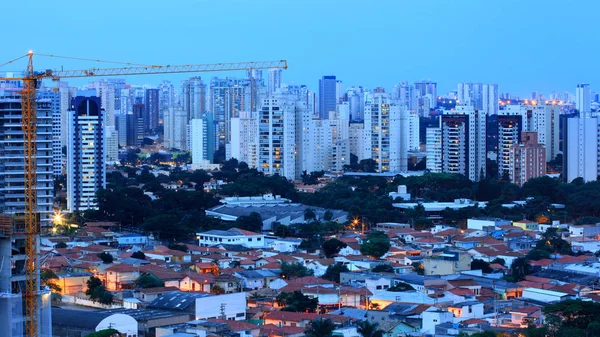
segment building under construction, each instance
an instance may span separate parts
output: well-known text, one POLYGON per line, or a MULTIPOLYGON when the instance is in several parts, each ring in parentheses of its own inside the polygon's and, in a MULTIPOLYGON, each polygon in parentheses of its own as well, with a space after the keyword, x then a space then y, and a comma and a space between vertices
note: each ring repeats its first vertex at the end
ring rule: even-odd
MULTIPOLYGON (((27 319, 25 300, 26 286, 26 272, 25 268, 27 260, 24 216, 25 209, 24 186, 24 141, 21 118, 22 114, 21 107, 20 82, 0 82, 0 331, 2 336, 15 337, 25 336, 26 332, 25 326, 27 319)), ((37 137, 36 141, 37 155, 37 182, 36 186, 38 226, 51 226, 53 195, 52 151, 52 107, 50 101, 40 100, 37 106, 37 137)), ((39 337, 51 336, 50 290, 40 290, 35 299, 38 303, 36 319, 39 337)), ((38 251, 35 259, 40 259, 38 251)), ((35 261, 35 266, 39 266, 39 261, 35 261)), ((38 280, 37 289, 41 289, 38 280)))

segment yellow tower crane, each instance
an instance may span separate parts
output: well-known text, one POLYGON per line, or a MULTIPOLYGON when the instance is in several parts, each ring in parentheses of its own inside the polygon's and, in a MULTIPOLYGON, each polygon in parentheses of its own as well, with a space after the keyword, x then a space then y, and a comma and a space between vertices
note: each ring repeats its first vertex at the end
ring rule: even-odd
POLYGON ((286 60, 270 61, 203 64, 169 65, 165 66, 153 65, 143 65, 120 62, 115 62, 42 54, 35 55, 61 58, 125 64, 129 67, 105 68, 93 68, 78 70, 56 70, 34 71, 33 60, 34 53, 30 51, 27 54, 3 64, 0 67, 7 65, 24 58, 28 58, 28 64, 25 72, 22 77, 0 77, 0 81, 23 81, 23 86, 21 92, 22 116, 22 128, 24 136, 24 187, 25 203, 24 216, 25 222, 26 268, 26 285, 24 294, 26 310, 26 337, 37 337, 39 321, 39 265, 38 246, 40 230, 36 202, 36 92, 41 80, 46 79, 58 80, 66 78, 78 78, 102 76, 116 76, 208 72, 242 70, 269 69, 275 68, 288 69, 286 60))

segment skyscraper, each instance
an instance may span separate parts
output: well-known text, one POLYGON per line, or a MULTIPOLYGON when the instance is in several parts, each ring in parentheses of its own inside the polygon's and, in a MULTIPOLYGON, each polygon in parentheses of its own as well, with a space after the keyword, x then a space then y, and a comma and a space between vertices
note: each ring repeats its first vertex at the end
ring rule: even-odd
POLYGON ((201 77, 194 77, 182 82, 182 103, 183 108, 187 115, 188 120, 195 118, 201 118, 202 114, 207 111, 206 106, 206 86, 202 81, 201 77))
POLYGON ((576 91, 576 109, 580 112, 580 116, 584 117, 583 116, 584 113, 590 112, 591 106, 591 90, 589 84, 577 84, 576 91))
POLYGON ((486 114, 481 113, 470 106, 457 106, 456 110, 445 113, 441 117, 441 136, 442 172, 463 174, 472 181, 478 181, 484 178, 486 173, 486 114))
MULTIPOLYGON (((514 154, 514 146, 521 142, 522 122, 522 116, 518 115, 501 115, 497 117, 497 136, 498 146, 497 153, 498 175, 501 179, 505 174, 508 175, 511 173, 511 161, 514 154)), ((537 142, 537 132, 534 140, 537 142)))
POLYGON ((37 93, 39 99, 47 100, 51 102, 52 116, 52 160, 53 174, 57 177, 63 174, 63 163, 62 144, 61 135, 63 126, 61 118, 61 96, 60 92, 56 92, 51 88, 40 88, 37 93))
POLYGON ((375 160, 378 172, 403 172, 407 171, 408 159, 408 138, 409 134, 408 127, 408 116, 407 109, 391 99, 391 95, 387 93, 374 93, 366 99, 365 106, 364 135, 363 156, 375 160))
POLYGON ((438 127, 434 128, 426 128, 426 167, 429 171, 434 173, 438 173, 442 172, 442 137, 441 128, 438 127))
POLYGON ((215 133, 212 113, 206 113, 200 118, 195 118, 191 120, 191 143, 192 165, 201 165, 206 162, 213 163, 214 145, 214 139, 215 141, 214 132, 215 133))
POLYGON ((67 201, 69 211, 82 211, 97 207, 95 194, 98 189, 105 188, 106 183, 105 152, 105 130, 104 126, 105 118, 104 111, 101 107, 101 99, 95 95, 93 91, 80 91, 72 100, 69 119, 69 143, 67 147, 68 160, 67 189, 68 196, 67 201))
POLYGON ((240 162, 246 162, 249 167, 257 167, 257 155, 258 133, 258 118, 247 112, 240 113, 240 117, 232 118, 231 123, 231 139, 229 155, 230 155, 228 159, 235 158, 240 162))
POLYGON ((471 106, 476 110, 483 111, 488 115, 494 115, 498 113, 499 97, 497 84, 467 83, 458 83, 457 99, 460 104, 471 106))
POLYGON ((323 76, 319 83, 319 119, 327 119, 330 111, 336 111, 336 99, 337 85, 336 76, 323 76))
POLYGON ((268 96, 272 96, 277 90, 281 88, 282 84, 282 69, 269 69, 268 74, 268 87, 267 92, 268 96))
POLYGON ((563 152, 563 178, 568 184, 577 178, 583 178, 585 182, 596 180, 600 172, 599 163, 600 153, 599 155, 600 148, 599 144, 600 136, 600 119, 596 117, 580 117, 566 118, 563 152))
POLYGON ((136 146, 142 146, 143 144, 145 127, 144 126, 144 120, 145 104, 133 104, 132 108, 133 110, 133 114, 135 117, 136 122, 135 126, 135 130, 136 146))
POLYGON ((182 107, 173 107, 168 109, 168 111, 164 117, 164 144, 165 148, 186 149, 186 132, 188 120, 187 117, 187 113, 182 107))
POLYGON ((154 130, 158 127, 159 123, 159 89, 146 89, 145 100, 145 107, 144 122, 146 131, 150 131, 154 130))

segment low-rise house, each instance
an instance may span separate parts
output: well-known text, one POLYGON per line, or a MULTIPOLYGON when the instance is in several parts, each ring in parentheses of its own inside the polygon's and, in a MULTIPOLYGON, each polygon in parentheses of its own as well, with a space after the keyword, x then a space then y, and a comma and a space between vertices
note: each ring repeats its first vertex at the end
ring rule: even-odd
POLYGON ((268 287, 271 281, 275 280, 280 276, 272 271, 264 270, 255 270, 253 271, 249 271, 237 272, 233 275, 241 279, 244 288, 253 289, 258 289, 268 287))
POLYGON ((252 248, 261 248, 265 247, 265 235, 240 229, 236 228, 232 228, 226 231, 220 230, 212 230, 197 234, 199 241, 199 246, 203 247, 212 246, 220 244, 224 244, 241 245, 252 248))
POLYGON ((565 292, 561 292, 549 290, 534 288, 525 288, 523 290, 522 297, 536 300, 541 302, 550 303, 562 301, 570 299, 574 299, 577 297, 565 292))
POLYGON ((285 253, 291 253, 297 251, 298 247, 302 242, 302 239, 294 238, 278 238, 271 241, 270 246, 273 250, 278 252, 285 253))
POLYGON ((206 274, 190 273, 183 277, 179 282, 179 290, 184 291, 201 292, 210 293, 215 283, 213 274, 206 274))
POLYGON ((436 326, 440 324, 454 321, 453 314, 450 312, 439 309, 439 308, 432 307, 422 312, 422 327, 421 332, 427 334, 431 335, 435 335, 436 331, 435 330, 436 326))
POLYGON ((483 317, 484 311, 484 304, 477 301, 465 301, 448 306, 448 311, 452 313, 457 319, 456 322, 459 322, 465 319, 472 318, 479 318, 483 317))
POLYGON ((108 291, 118 291, 124 289, 131 289, 135 287, 135 281, 139 278, 140 274, 139 269, 133 266, 119 263, 120 264, 113 264, 106 268, 104 274, 104 285, 108 291))
POLYGON ((83 247, 82 246, 80 250, 83 255, 96 255, 105 252, 110 254, 114 257, 115 257, 119 254, 119 249, 117 248, 100 245, 88 245, 90 246, 83 247))
POLYGON ((57 275, 59 279, 52 282, 60 288, 59 295, 75 295, 81 292, 85 292, 87 289, 87 282, 94 274, 87 272, 80 273, 75 273, 63 274, 57 275))
POLYGON ((191 270, 197 273, 204 274, 209 274, 218 275, 219 273, 219 267, 213 263, 211 262, 197 262, 190 266, 190 270, 191 270))
POLYGON ((128 234, 117 237, 117 241, 119 245, 119 246, 123 247, 124 246, 137 246, 142 247, 148 244, 148 237, 143 235, 137 234, 128 234))
POLYGON ((169 292, 178 291, 178 288, 174 287, 155 287, 151 288, 144 288, 140 289, 137 293, 137 298, 148 303, 153 301, 164 294, 169 292))
POLYGON ((214 278, 215 285, 221 288, 227 293, 231 293, 241 291, 242 280, 230 274, 222 274, 214 278))
POLYGON ((513 226, 521 228, 522 230, 529 231, 537 231, 539 230, 539 226, 537 222, 532 221, 525 219, 522 220, 513 222, 513 226))
POLYGON ((509 313, 511 316, 511 324, 521 328, 527 328, 531 322, 532 323, 537 325, 541 322, 542 314, 540 307, 532 306, 528 306, 520 308, 510 310, 509 313))

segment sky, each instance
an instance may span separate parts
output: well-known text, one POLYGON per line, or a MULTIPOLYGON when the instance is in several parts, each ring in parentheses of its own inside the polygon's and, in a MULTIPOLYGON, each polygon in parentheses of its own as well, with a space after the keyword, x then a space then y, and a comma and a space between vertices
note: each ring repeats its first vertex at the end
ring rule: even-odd
MULTIPOLYGON (((360 85, 369 88, 381 86, 389 90, 400 81, 432 80, 438 83, 438 93, 442 94, 455 89, 458 82, 497 83, 500 91, 525 96, 536 90, 542 93, 574 91, 577 83, 590 83, 593 91, 600 78, 598 63, 598 18, 600 0, 560 0, 293 0, 169 0, 116 0, 94 1, 68 0, 28 0, 24 1, 0 1, 0 19, 4 32, 0 37, 0 64, 24 54, 29 50, 41 53, 148 64, 164 65, 245 61, 288 60, 289 69, 283 73, 283 83, 305 84, 314 90, 318 89, 318 79, 324 75, 336 75, 345 87, 360 85)), ((36 58, 37 69, 108 67, 115 65, 43 58, 36 58)), ((163 79, 180 81, 189 75, 129 77, 127 83, 156 84, 163 79)), ((20 63, 0 70, 20 70, 26 64, 20 63)), ((220 76, 243 76, 243 72, 225 73, 220 76)), ((206 79, 217 74, 200 74, 206 79)))

